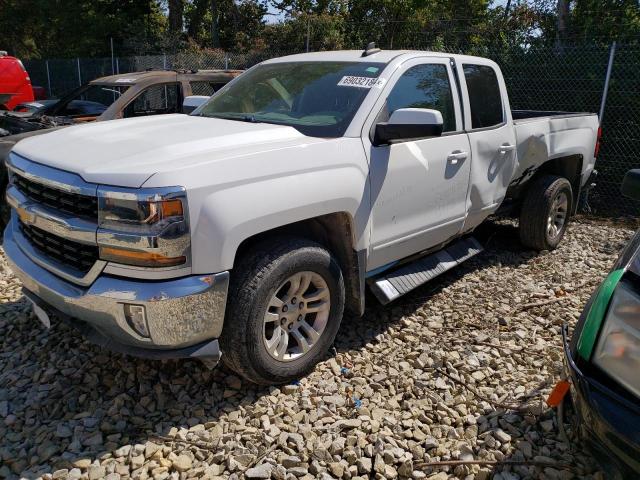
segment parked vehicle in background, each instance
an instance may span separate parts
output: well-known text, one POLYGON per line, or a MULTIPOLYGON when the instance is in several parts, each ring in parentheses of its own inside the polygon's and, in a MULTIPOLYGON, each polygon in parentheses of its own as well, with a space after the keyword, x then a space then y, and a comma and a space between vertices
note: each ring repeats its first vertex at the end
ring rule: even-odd
POLYGON ((82 123, 170 113, 182 113, 183 99, 192 95, 211 95, 242 72, 237 70, 218 70, 178 71, 152 70, 142 72, 123 74, 99 78, 74 90, 57 101, 34 102, 32 99, 13 103, 11 109, 22 103, 25 111, 5 112, 0 116, 0 127, 11 135, 82 123))
POLYGON ((381 303, 388 303, 483 250, 471 234, 489 215, 503 211, 519 216, 522 243, 537 250, 554 249, 561 240, 580 193, 594 167, 598 120, 594 114, 512 111, 500 68, 485 58, 429 52, 381 51, 371 46, 366 50, 311 53, 264 61, 230 83, 190 115, 169 115, 80 126, 19 142, 9 156, 11 183, 6 194, 14 212, 4 237, 4 250, 42 322, 49 324, 51 314, 68 319, 94 341, 131 354, 156 358, 198 358, 211 365, 222 359, 238 373, 258 384, 286 383, 308 372, 325 354, 337 334, 345 310, 357 315, 363 314, 367 282, 381 303))
POLYGON ((16 105, 13 109, 14 112, 23 112, 34 113, 44 108, 52 105, 58 102, 58 99, 48 99, 46 100, 37 100, 29 102, 23 102, 16 105))
POLYGON ((46 100, 48 95, 46 90, 44 87, 40 86, 33 85, 32 87, 34 95, 35 100, 46 100))
POLYGON ((34 94, 30 78, 21 61, 13 56, 9 56, 6 51, 0 51, 0 110, 12 110, 18 103, 34 101, 34 94))
MULTIPOLYGON (((202 97, 211 95, 242 72, 241 70, 157 71, 148 71, 110 76, 94 80, 58 100, 32 101, 16 104, 16 112, 0 112, 0 162, 4 162, 11 148, 19 141, 25 138, 42 134, 54 129, 82 123, 182 112, 184 99, 191 106, 190 97, 196 96, 195 102, 203 103, 202 97)), ((0 227, 4 227, 9 218, 9 211, 3 196, 0 196, 0 227)), ((5 192, 7 181, 6 170, 0 167, 0 191, 5 192)), ((188 112, 194 108, 187 106, 188 112)))
MULTIPOLYGON (((640 229, 626 247, 609 274, 593 295, 584 310, 569 342, 567 328, 563 332, 566 376, 570 379, 572 398, 579 419, 577 427, 610 477, 622 479, 640 478, 640 374, 640 278, 640 229)), ((631 170, 624 178, 622 192, 631 199, 640 200, 640 170, 631 170)))

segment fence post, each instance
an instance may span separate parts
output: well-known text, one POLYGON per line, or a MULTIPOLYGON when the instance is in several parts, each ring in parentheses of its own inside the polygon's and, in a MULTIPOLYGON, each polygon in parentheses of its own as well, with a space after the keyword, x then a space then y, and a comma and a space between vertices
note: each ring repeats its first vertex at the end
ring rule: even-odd
POLYGON ((80 69, 80 60, 78 56, 77 61, 77 69, 79 85, 82 86, 81 72, 80 69))
POLYGON ((167 70, 167 57, 165 52, 163 55, 163 69, 166 70, 167 70))
POLYGON ((225 55, 224 59, 225 65, 225 70, 228 70, 229 68, 229 56, 228 52, 225 51, 225 55))
POLYGON ((115 73, 115 69, 114 54, 114 45, 113 38, 112 36, 110 40, 111 52, 111 57, 112 75, 116 74, 115 73))
POLYGON ((119 57, 117 57, 116 60, 116 70, 117 74, 120 74, 119 65, 119 57))
POLYGON ((601 126, 603 122, 604 115, 608 93, 610 79, 612 71, 613 63, 615 57, 616 45, 616 41, 613 41, 610 50, 609 58, 604 86, 603 91, 599 116, 599 125, 601 126))
POLYGON ((49 66, 49 62, 47 59, 45 62, 47 76, 48 94, 51 98, 52 95, 51 86, 50 71, 49 66))

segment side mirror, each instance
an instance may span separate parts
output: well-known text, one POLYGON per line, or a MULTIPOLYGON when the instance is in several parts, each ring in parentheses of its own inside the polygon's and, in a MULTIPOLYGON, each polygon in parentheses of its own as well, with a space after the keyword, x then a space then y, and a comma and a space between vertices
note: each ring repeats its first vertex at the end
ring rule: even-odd
POLYGON ((640 200, 640 169, 634 169, 628 171, 625 175, 622 182, 621 189, 623 195, 631 199, 636 200, 640 200))
POLYGON ((388 121, 376 124, 374 134, 373 145, 377 146, 430 137, 436 137, 441 135, 443 130, 443 120, 442 115, 438 110, 415 108, 407 108, 394 111, 388 121))
POLYGON ((184 98, 182 112, 186 114, 190 114, 192 112, 197 108, 206 102, 211 97, 205 96, 188 96, 184 98))

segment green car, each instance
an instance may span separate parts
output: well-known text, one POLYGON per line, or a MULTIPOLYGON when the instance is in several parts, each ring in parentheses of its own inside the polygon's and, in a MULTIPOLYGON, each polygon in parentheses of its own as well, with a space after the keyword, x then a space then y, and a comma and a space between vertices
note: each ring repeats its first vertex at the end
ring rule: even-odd
MULTIPOLYGON (((566 327, 563 332, 566 362, 566 374, 570 381, 573 403, 578 415, 580 432, 610 478, 640 478, 640 229, 624 250, 611 271, 590 299, 569 342, 566 327)), ((622 185, 623 195, 640 201, 640 169, 627 172, 622 185)))

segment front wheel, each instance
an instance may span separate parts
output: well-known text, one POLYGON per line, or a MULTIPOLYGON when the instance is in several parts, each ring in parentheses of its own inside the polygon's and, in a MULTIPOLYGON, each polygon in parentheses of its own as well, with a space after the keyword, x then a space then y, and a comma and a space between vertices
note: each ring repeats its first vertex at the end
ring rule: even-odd
POLYGON ((519 224, 520 238, 523 245, 538 250, 552 250, 556 248, 562 239, 566 230, 572 206, 573 198, 571 184, 566 178, 552 175, 545 175, 534 181, 527 192, 522 207, 519 224))
POLYGON ((227 312, 221 340, 224 361, 227 366, 246 378, 258 384, 279 384, 291 381, 307 373, 323 357, 335 338, 342 318, 345 294, 343 276, 338 263, 328 250, 316 243, 302 238, 280 237, 258 245, 239 262, 233 273, 230 286, 227 312))

